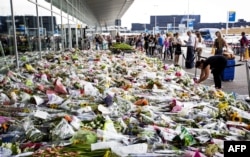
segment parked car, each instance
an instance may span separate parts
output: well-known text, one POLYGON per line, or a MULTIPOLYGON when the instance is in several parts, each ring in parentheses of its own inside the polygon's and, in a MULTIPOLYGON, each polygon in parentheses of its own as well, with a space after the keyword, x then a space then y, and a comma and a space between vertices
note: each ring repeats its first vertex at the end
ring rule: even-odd
POLYGON ((215 39, 216 39, 215 32, 219 31, 220 33, 221 31, 221 30, 217 28, 200 28, 199 31, 201 34, 202 38, 203 38, 205 43, 207 47, 211 47, 212 46, 215 39))

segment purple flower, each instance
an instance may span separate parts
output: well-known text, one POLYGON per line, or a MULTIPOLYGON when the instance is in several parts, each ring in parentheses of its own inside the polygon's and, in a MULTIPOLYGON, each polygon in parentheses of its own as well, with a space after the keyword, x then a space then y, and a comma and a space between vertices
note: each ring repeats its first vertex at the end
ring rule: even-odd
POLYGON ((107 107, 111 106, 113 103, 113 98, 110 94, 106 94, 108 95, 104 98, 104 103, 106 106, 107 107))
POLYGON ((0 124, 6 123, 7 122, 11 120, 11 118, 7 117, 0 116, 0 124))

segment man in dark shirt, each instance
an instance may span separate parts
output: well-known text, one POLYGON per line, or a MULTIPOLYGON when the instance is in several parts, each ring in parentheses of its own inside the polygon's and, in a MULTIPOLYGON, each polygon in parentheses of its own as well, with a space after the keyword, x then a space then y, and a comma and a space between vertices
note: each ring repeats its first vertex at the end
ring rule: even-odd
POLYGON ((149 56, 149 35, 145 34, 144 35, 144 48, 147 56, 148 54, 149 56))
POLYGON ((210 57, 205 60, 203 60, 197 61, 195 67, 201 69, 200 79, 195 82, 199 83, 206 80, 208 78, 211 68, 211 73, 213 73, 215 88, 220 89, 221 89, 221 75, 225 68, 226 68, 227 64, 227 59, 223 56, 215 55, 210 57))
POLYGON ((245 54, 247 47, 248 49, 248 43, 249 45, 248 41, 247 36, 246 38, 245 32, 243 32, 241 33, 242 37, 239 41, 240 41, 240 60, 238 61, 243 61, 243 59, 245 58, 245 54))

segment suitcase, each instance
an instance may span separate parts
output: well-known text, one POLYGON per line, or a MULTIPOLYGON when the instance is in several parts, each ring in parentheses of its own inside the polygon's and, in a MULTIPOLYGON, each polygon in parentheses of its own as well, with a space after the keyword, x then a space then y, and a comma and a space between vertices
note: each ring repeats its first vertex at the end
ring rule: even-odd
POLYGON ((235 65, 235 60, 233 59, 231 60, 227 60, 227 66, 228 66, 230 67, 226 67, 223 72, 221 76, 222 81, 233 81, 234 79, 235 70, 235 66, 232 65, 235 65))

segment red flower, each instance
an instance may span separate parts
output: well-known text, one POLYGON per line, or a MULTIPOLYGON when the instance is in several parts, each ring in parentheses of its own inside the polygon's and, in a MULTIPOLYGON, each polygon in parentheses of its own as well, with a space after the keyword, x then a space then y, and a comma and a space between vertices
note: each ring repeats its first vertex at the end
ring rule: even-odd
POLYGON ((177 72, 176 71, 175 76, 180 77, 181 76, 181 72, 177 72))

